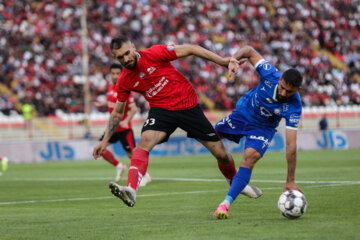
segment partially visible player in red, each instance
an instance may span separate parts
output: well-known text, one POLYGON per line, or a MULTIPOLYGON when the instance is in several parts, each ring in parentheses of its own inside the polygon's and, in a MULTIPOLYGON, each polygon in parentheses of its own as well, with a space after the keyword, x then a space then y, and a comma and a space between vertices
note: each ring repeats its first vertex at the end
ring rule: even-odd
MULTIPOLYGON (((127 186, 120 186, 115 183, 110 183, 111 192, 129 206, 134 206, 139 183, 147 170, 149 157, 149 153, 155 145, 167 141, 170 135, 179 127, 187 132, 187 136, 196 139, 206 147, 217 159, 219 168, 229 183, 236 173, 233 157, 229 155, 219 137, 199 106, 196 93, 190 82, 170 63, 174 60, 192 55, 214 62, 224 67, 228 65, 230 58, 223 58, 199 46, 191 45, 155 45, 139 52, 127 37, 113 38, 110 44, 110 48, 114 57, 120 62, 124 69, 116 85, 117 94, 117 100, 114 110, 110 116, 109 123, 102 141, 94 148, 93 155, 95 159, 103 155, 110 137, 116 130, 123 116, 127 100, 132 90, 141 93, 150 104, 150 109, 148 117, 143 126, 140 140, 131 160, 131 164, 128 174, 128 181, 127 186)), ((244 188, 243 193, 251 197, 258 197, 253 188, 244 188)))
MULTIPOLYGON (((106 147, 119 141, 120 141, 129 159, 132 159, 133 151, 135 147, 135 141, 131 121, 136 113, 137 109, 133 96, 130 94, 126 101, 124 112, 124 116, 120 122, 118 127, 107 142, 106 147)), ((112 64, 110 67, 110 74, 111 82, 108 87, 107 94, 107 105, 109 113, 111 114, 113 110, 117 100, 117 91, 115 90, 115 86, 122 71, 123 67, 119 64, 112 64)), ((120 182, 126 169, 126 165, 118 161, 113 154, 113 153, 106 149, 103 155, 104 159, 116 167, 116 177, 115 181, 120 182)), ((151 179, 150 175, 147 173, 140 184, 144 187, 151 179)), ((99 141, 103 141, 104 133, 99 140, 99 141)))

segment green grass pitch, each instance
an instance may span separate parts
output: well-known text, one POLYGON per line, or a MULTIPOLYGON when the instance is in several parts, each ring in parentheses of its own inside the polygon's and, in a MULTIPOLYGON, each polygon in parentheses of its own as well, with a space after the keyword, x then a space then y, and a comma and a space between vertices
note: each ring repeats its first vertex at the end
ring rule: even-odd
MULTIPOLYGON (((251 183, 263 189, 263 196, 258 199, 249 199, 241 194, 230 209, 228 220, 218 220, 211 216, 227 193, 228 187, 217 167, 216 162, 212 156, 155 157, 150 159, 149 172, 154 180, 147 186, 139 189, 136 204, 133 208, 126 207, 120 200, 112 196, 107 186, 115 174, 115 169, 103 160, 52 162, 37 164, 13 164, 0 178, 0 240, 31 239, 136 239, 163 240, 218 239, 267 239, 271 240, 288 239, 314 240, 329 239, 360 239, 358 228, 360 224, 360 150, 330 151, 299 152, 296 177, 299 186, 304 192, 308 202, 307 212, 300 219, 292 220, 284 218, 277 209, 277 200, 283 189, 283 182, 286 177, 286 162, 284 153, 268 153, 258 163, 253 172, 251 183)), ((237 167, 242 155, 234 155, 237 167)), ((122 160, 129 166, 129 159, 122 160)), ((126 178, 122 183, 126 185, 126 178)))

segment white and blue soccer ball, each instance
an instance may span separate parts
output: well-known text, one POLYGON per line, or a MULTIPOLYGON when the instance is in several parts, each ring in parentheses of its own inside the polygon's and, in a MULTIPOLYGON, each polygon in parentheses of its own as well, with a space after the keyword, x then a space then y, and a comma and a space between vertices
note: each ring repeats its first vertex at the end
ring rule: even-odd
POLYGON ((307 206, 307 202, 305 197, 304 194, 299 191, 295 190, 290 190, 283 192, 280 196, 278 202, 278 208, 283 216, 288 217, 286 218, 292 219, 297 218, 303 215, 306 211, 307 206))

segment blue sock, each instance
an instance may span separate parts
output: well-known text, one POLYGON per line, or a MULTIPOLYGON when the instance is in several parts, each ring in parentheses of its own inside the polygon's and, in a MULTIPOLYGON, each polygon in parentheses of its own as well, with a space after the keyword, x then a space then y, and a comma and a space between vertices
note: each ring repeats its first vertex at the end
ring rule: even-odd
POLYGON ((237 197, 249 182, 250 180, 252 171, 248 168, 242 167, 241 166, 238 172, 237 172, 232 181, 232 184, 225 199, 230 201, 231 204, 237 197))
POLYGON ((226 201, 227 199, 230 203, 231 205, 233 203, 234 199, 229 195, 228 194, 225 198, 226 201))

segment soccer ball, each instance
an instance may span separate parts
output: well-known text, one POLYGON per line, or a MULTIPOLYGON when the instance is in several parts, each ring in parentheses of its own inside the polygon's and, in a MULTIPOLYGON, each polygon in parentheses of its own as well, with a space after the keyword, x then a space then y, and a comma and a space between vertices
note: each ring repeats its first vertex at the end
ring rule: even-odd
POLYGON ((290 190, 283 192, 280 196, 278 202, 278 208, 283 216, 284 216, 290 219, 294 219, 299 217, 303 215, 305 213, 307 206, 307 202, 305 197, 300 191, 294 190, 290 190))

